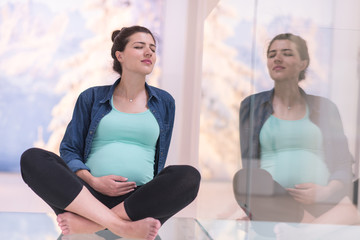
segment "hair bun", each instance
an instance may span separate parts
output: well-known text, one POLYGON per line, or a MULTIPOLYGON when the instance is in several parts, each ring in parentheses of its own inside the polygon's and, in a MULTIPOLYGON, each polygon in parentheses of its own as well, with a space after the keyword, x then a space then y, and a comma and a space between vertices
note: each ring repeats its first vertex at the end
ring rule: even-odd
POLYGON ((112 42, 114 42, 114 40, 116 37, 121 31, 120 30, 116 30, 114 31, 113 32, 111 38, 112 42))

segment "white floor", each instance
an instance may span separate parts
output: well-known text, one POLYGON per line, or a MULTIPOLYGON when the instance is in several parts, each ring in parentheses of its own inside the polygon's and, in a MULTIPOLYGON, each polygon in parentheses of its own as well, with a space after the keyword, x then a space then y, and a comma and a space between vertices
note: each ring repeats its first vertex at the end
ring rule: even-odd
MULTIPOLYGON (((189 217, 207 219, 236 219, 244 215, 243 213, 237 204, 233 196, 232 187, 231 182, 211 182, 204 181, 201 184, 197 200, 176 215, 178 217, 189 217)), ((23 181, 19 173, 0 173, 0 212, 52 212, 52 209, 46 204, 35 194, 32 191, 23 181)))

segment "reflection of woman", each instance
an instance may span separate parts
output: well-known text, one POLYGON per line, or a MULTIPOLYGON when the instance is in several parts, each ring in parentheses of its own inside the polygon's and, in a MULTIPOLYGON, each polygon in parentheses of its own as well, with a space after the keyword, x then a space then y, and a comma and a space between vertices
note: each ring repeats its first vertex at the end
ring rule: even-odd
POLYGON ((156 59, 156 46, 154 37, 148 29, 140 26, 134 26, 113 32, 111 54, 114 60, 113 69, 122 76, 111 86, 92 87, 83 92, 78 98, 71 121, 68 126, 60 147, 61 158, 54 154, 40 149, 29 149, 21 157, 21 168, 24 181, 42 198, 52 207, 58 216, 58 222, 63 234, 92 233, 107 228, 120 236, 134 238, 154 239, 161 224, 195 199, 199 187, 200 175, 196 169, 190 166, 171 166, 164 168, 172 132, 175 110, 174 99, 167 92, 148 85, 145 81, 145 77, 152 72, 156 59))
MULTIPOLYGON (((281 205, 281 199, 291 206, 300 206, 301 214, 291 214, 276 212, 278 208, 270 206, 265 210, 271 213, 265 216, 267 220, 290 221, 341 223, 353 223, 356 219, 356 212, 350 200, 346 195, 352 180, 351 168, 352 160, 349 152, 340 117, 336 106, 327 99, 320 97, 306 94, 297 84, 305 78, 305 72, 309 64, 309 56, 306 43, 301 37, 288 33, 278 35, 270 42, 267 53, 267 65, 269 73, 274 82, 274 86, 272 90, 252 95, 242 101, 240 111, 240 135, 242 160, 244 169, 239 171, 234 179, 234 188, 238 202, 249 214, 256 210, 256 202, 253 202, 253 208, 247 209, 248 205, 240 194, 244 192, 238 182, 245 179, 242 175, 254 172, 251 178, 255 181, 263 179, 265 185, 274 180, 274 192, 281 193, 283 188, 283 197, 271 203, 281 205), (335 218, 331 217, 337 210, 338 203, 349 203, 345 209, 351 215, 344 215, 345 207, 338 211, 342 214, 335 218), (262 175, 256 178, 256 174, 262 175)), ((282 210, 286 212, 297 211, 299 208, 282 210)), ((262 212, 259 216, 251 215, 261 221, 262 212)), ((253 189, 252 191, 261 191, 261 189, 253 189)))

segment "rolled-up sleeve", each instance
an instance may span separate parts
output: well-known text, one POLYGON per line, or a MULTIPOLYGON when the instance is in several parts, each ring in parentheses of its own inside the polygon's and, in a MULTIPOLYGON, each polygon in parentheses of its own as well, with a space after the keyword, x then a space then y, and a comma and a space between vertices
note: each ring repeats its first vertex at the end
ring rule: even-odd
POLYGON ((85 164, 84 153, 85 145, 85 141, 88 131, 90 125, 91 117, 91 111, 92 101, 91 96, 89 96, 88 92, 83 92, 78 98, 74 109, 72 118, 68 125, 63 139, 60 145, 60 155, 67 164, 71 170, 75 172, 82 169, 90 170, 85 164))

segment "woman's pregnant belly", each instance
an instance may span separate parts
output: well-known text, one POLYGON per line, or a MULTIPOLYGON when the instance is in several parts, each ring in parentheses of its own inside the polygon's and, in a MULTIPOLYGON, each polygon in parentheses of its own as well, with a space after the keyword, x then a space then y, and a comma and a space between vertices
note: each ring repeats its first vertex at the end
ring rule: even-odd
POLYGON ((154 149, 150 149, 143 146, 121 142, 111 142, 103 144, 99 148, 93 147, 86 164, 90 169, 92 176, 99 177, 107 175, 116 175, 128 178, 128 181, 134 181, 138 185, 142 185, 153 179, 154 169, 154 149))

